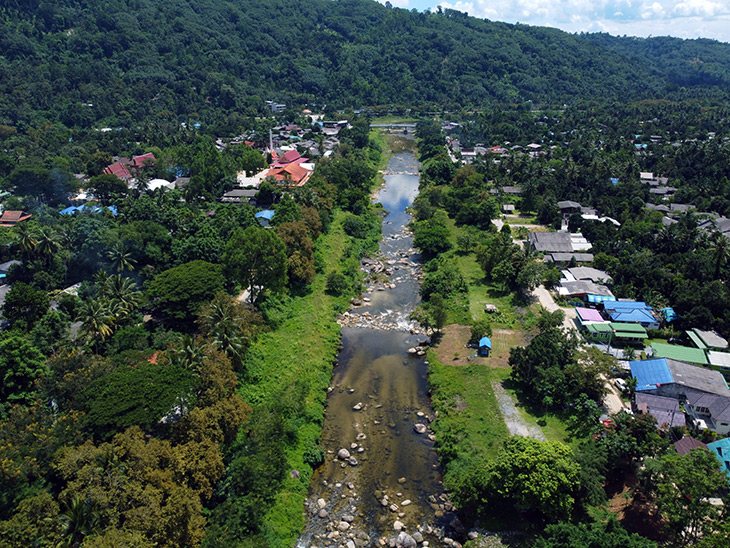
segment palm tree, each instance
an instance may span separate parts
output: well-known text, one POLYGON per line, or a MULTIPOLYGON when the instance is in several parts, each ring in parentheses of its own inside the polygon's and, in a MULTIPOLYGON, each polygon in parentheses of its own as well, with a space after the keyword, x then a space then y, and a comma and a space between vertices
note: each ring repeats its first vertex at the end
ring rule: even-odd
POLYGON ((69 548, 80 546, 85 537, 92 535, 100 528, 100 516, 95 504, 89 499, 84 500, 76 494, 68 504, 66 509, 59 516, 62 526, 62 540, 57 544, 57 548, 69 548))
POLYGON ((111 262, 113 267, 117 272, 121 272, 125 270, 134 270, 135 262, 131 257, 131 255, 122 244, 116 244, 107 252, 107 256, 111 262))
POLYGON ((140 305, 142 298, 142 294, 137 288, 136 283, 129 278, 117 274, 108 277, 101 289, 101 295, 109 300, 110 305, 114 306, 116 311, 122 316, 126 316, 132 312, 140 305))
POLYGON ((716 231, 712 236, 711 243, 711 250, 715 265, 714 275, 714 279, 718 279, 722 267, 727 263, 730 258, 730 240, 721 233, 716 231))
POLYGON ((15 226, 16 238, 15 243, 20 247, 21 251, 24 255, 30 255, 33 251, 37 244, 36 234, 29 224, 25 223, 15 226))
POLYGON ((59 236, 48 227, 43 227, 38 233, 34 249, 34 253, 40 257, 45 265, 48 265, 52 257, 56 255, 61 250, 61 244, 59 236))
POLYGON ((180 339, 179 343, 170 352, 171 362, 184 368, 190 370, 196 370, 202 358, 203 354, 202 348, 198 341, 188 334, 184 334, 180 339))
POLYGON ((104 304, 97 300, 89 300, 82 306, 79 317, 82 323, 81 328, 90 340, 94 341, 95 351, 98 351, 98 344, 99 340, 103 340, 113 333, 114 316, 104 304))

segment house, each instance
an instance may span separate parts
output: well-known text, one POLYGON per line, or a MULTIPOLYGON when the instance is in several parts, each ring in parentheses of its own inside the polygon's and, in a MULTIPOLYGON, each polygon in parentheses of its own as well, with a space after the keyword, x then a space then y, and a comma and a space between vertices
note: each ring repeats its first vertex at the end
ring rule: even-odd
POLYGON ((701 448, 708 449, 707 445, 700 441, 694 438, 690 437, 684 437, 673 444, 678 454, 683 455, 688 454, 694 449, 701 448))
POLYGON ((23 211, 13 210, 5 210, 0 217, 0 227, 12 227, 31 218, 32 215, 23 211))
POLYGON ((157 178, 150 180, 147 184, 147 191, 153 191, 157 190, 161 188, 166 191, 170 190, 175 188, 175 183, 162 179, 157 178))
POLYGON ((723 350, 728 348, 728 341, 713 331, 705 331, 694 328, 686 331, 686 333, 692 342, 701 350, 723 350))
POLYGON ((707 357, 704 351, 697 348, 687 347, 670 344, 654 342, 651 346, 654 356, 662 358, 667 358, 700 365, 708 365, 707 357))
POLYGON ((224 203, 233 203, 237 204, 244 203, 254 203, 256 194, 259 192, 255 189, 234 189, 227 192, 221 197, 220 201, 224 203))
POLYGON ((565 281, 561 282, 557 289, 558 294, 562 296, 575 297, 583 299, 587 299, 588 295, 593 295, 613 297, 613 295, 609 288, 603 285, 597 284, 591 281, 584 281, 565 281))
POLYGON ((554 263, 557 266, 567 266, 573 260, 577 263, 592 263, 594 259, 594 255, 589 253, 556 252, 545 255, 545 261, 554 263))
POLYGON ((730 438, 726 438, 721 440, 707 444, 707 449, 715 455, 720 463, 722 469, 726 474, 730 474, 730 438))
POLYGON ((123 162, 117 162, 110 165, 104 169, 103 173, 113 175, 127 184, 133 177, 131 173, 127 164, 123 162))
POLYGON ((78 213, 97 213, 101 212, 105 210, 110 212, 113 216, 117 216, 118 214, 117 206, 109 206, 103 207, 87 203, 79 206, 70 206, 64 209, 59 212, 60 215, 75 215, 78 213))
POLYGON ((533 232, 528 234, 528 241, 532 250, 544 253, 572 253, 586 251, 591 248, 591 243, 586 240, 581 234, 564 232, 533 232))
POLYGON ((502 211, 507 214, 510 213, 514 213, 515 209, 515 208, 514 204, 504 204, 502 207, 502 211))
POLYGON ((518 196, 522 194, 522 187, 520 186, 502 186, 501 189, 502 193, 512 195, 516 195, 518 196))
POLYGON ((275 214, 275 210, 263 210, 256 213, 255 216, 258 220, 261 225, 265 227, 268 227, 271 221, 275 214))
POLYGON ((312 173, 312 172, 296 162, 291 162, 281 167, 273 167, 268 171, 267 176, 273 177, 279 182, 287 185, 296 187, 303 186, 309 179, 312 173))
POLYGON ((612 321, 624 323, 633 323, 638 324, 648 329, 658 329, 660 325, 660 319, 654 315, 652 307, 648 305, 644 302, 640 302, 628 300, 624 301, 617 301, 604 304, 604 309, 612 321))
POLYGON ((632 376, 637 379, 636 393, 647 393, 676 399, 685 403, 685 412, 693 419, 693 423, 701 428, 707 427, 720 434, 725 435, 730 432, 730 391, 722 374, 714 370, 696 366, 685 362, 669 358, 653 358, 653 359, 633 361, 629 362, 632 376))
POLYGON ((638 413, 647 414, 654 416, 660 429, 667 430, 672 427, 679 426, 686 426, 685 414, 681 411, 678 399, 640 392, 636 392, 634 401, 635 409, 638 413))
POLYGON ((152 153, 148 153, 143 155, 133 157, 131 163, 132 168, 136 170, 140 170, 144 167, 151 166, 155 165, 156 161, 155 157, 152 153))
POLYGON ((561 214, 565 215, 573 213, 579 213, 582 207, 580 203, 568 200, 560 201, 556 203, 561 212, 561 214))
POLYGON ((609 325, 611 327, 613 334, 613 340, 617 342, 632 343, 639 343, 644 340, 649 338, 645 328, 642 326, 637 324, 633 324, 610 322, 609 325))
POLYGON ((569 268, 563 271, 563 275, 568 281, 577 280, 581 281, 585 280, 600 284, 612 283, 613 281, 610 275, 609 275, 604 271, 590 267, 584 267, 579 267, 569 268))
POLYGON ((577 318, 581 324, 594 323, 608 323, 601 314, 598 310, 588 308, 576 307, 577 318))
POLYGON ((490 338, 486 337, 482 337, 479 341, 478 355, 488 357, 492 347, 492 343, 490 338))

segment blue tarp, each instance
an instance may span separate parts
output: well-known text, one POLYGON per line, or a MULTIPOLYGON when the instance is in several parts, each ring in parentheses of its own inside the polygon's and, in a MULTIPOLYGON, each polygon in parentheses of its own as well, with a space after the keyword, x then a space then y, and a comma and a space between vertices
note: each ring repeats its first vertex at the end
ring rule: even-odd
POLYGON ((632 376, 637 379, 636 391, 642 391, 655 390, 658 385, 675 383, 668 365, 666 358, 656 358, 645 360, 629 361, 632 376))
POLYGON ((263 210, 261 211, 256 213, 255 216, 258 219, 263 218, 270 221, 273 217, 276 211, 272 210, 263 210))
POLYGON ((671 307, 667 307, 660 310, 665 320, 669 323, 679 318, 679 316, 671 307))
POLYGON ((611 183, 615 186, 619 183, 619 178, 610 178, 611 183))

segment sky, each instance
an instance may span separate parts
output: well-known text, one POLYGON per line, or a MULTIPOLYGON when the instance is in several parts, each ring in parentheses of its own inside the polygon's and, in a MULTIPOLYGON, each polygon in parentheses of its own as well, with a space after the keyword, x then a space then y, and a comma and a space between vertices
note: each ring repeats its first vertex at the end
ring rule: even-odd
POLYGON ((437 5, 466 12, 470 15, 496 21, 555 27, 570 32, 605 32, 615 35, 642 36, 674 36, 682 38, 710 38, 730 43, 730 0, 501 0, 442 1, 436 0, 389 0, 393 6, 419 10, 434 9, 437 5))

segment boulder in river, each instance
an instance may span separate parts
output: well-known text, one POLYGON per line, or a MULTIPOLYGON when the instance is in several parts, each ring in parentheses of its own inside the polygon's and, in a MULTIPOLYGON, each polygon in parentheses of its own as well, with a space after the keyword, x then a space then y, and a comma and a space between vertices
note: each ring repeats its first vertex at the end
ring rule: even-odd
POLYGON ((396 540, 396 548, 416 548, 417 544, 416 540, 410 535, 402 531, 401 531, 398 536, 396 540))
POLYGON ((362 409, 363 408, 363 404, 362 402, 358 402, 354 407, 353 405, 353 410, 358 411, 362 409))
POLYGON ((350 454, 348 450, 344 448, 343 448, 338 451, 338 458, 343 459, 341 460, 346 460, 350 458, 350 454))
POLYGON ((426 433, 427 429, 427 428, 424 424, 420 423, 416 423, 415 425, 414 423, 414 429, 418 434, 422 434, 426 433))

